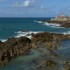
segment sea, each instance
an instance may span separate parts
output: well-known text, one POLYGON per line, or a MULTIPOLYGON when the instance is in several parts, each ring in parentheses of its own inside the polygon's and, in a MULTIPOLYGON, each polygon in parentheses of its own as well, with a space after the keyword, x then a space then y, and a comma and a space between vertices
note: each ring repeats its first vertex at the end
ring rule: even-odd
MULTIPOLYGON (((47 22, 43 22, 40 20, 48 20, 52 19, 49 17, 47 18, 0 18, 0 41, 4 42, 9 38, 16 37, 27 36, 27 34, 35 33, 44 32, 61 33, 59 34, 70 34, 70 28, 65 28, 61 27, 60 28, 58 24, 54 25, 56 24, 48 24, 47 22)), ((31 60, 35 59, 33 58, 37 58, 42 55, 41 54, 37 49, 36 51, 32 50, 32 54, 24 56, 20 56, 16 58, 11 60, 8 64, 4 66, 0 66, 0 70, 38 70, 35 68, 35 64, 33 63, 30 64, 31 60)), ((65 57, 66 54, 67 60, 69 56, 70 58, 70 51, 69 53, 70 49, 70 40, 65 40, 64 42, 63 40, 61 46, 63 47, 61 47, 57 50, 61 52, 59 53, 62 54, 64 53, 63 57, 65 57)), ((31 36, 28 37, 31 38, 31 36)))

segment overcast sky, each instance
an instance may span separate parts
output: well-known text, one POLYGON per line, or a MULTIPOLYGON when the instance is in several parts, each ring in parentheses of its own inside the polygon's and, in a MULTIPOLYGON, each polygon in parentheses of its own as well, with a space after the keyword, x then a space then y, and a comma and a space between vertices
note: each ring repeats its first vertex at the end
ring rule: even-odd
POLYGON ((70 15, 70 0, 0 0, 0 17, 52 17, 62 13, 66 15, 70 15))

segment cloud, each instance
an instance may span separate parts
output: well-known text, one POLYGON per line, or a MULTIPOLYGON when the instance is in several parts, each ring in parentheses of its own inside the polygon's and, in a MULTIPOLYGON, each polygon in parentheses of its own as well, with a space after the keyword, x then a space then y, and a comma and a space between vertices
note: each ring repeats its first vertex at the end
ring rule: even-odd
POLYGON ((21 2, 17 2, 13 4, 12 3, 12 7, 30 7, 31 5, 35 0, 26 0, 21 2))
POLYGON ((30 6, 30 2, 31 1, 27 0, 21 5, 25 7, 26 7, 30 6))

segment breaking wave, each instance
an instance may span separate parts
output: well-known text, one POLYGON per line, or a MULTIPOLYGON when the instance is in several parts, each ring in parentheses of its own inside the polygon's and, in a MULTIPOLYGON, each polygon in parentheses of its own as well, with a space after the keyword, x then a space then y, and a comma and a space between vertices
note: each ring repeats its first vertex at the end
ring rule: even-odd
POLYGON ((18 38, 22 36, 24 36, 31 39, 32 38, 32 34, 36 34, 42 32, 40 31, 36 31, 38 32, 32 31, 25 32, 21 31, 17 31, 19 32, 15 32, 18 34, 14 37, 18 38))
POLYGON ((40 23, 44 23, 41 21, 34 20, 34 22, 40 23))
POLYGON ((7 41, 7 39, 0 39, 1 42, 3 42, 7 41))
MULTIPOLYGON (((27 32, 19 31, 14 33, 16 33, 16 36, 13 37, 18 38, 24 36, 30 39, 32 38, 32 34, 35 34, 45 32, 43 31, 29 31, 27 32)), ((48 32, 50 33, 54 33, 67 35, 68 33, 70 36, 70 31, 68 31, 63 33, 53 32, 48 32)), ((0 41, 4 42, 8 40, 9 39, 0 39, 0 41)))
POLYGON ((63 33, 64 35, 69 34, 70 34, 70 31, 65 32, 63 33))
POLYGON ((45 22, 44 25, 46 25, 52 27, 59 28, 63 28, 59 26, 62 26, 60 24, 52 23, 45 22))
POLYGON ((46 22, 38 21, 35 20, 34 22, 41 23, 44 25, 56 28, 65 28, 60 26, 62 25, 54 23, 50 23, 46 22))

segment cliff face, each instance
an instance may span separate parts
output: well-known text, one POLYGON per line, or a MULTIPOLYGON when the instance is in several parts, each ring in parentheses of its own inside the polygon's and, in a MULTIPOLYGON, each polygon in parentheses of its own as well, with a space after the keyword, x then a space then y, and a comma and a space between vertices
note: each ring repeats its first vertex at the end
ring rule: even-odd
POLYGON ((70 39, 70 35, 57 34, 53 33, 44 32, 44 33, 33 34, 32 37, 32 39, 27 38, 27 37, 13 38, 8 39, 6 42, 0 42, 0 63, 1 65, 4 64, 8 63, 11 59, 17 56, 28 53, 30 49, 35 48, 37 48, 41 46, 41 44, 47 47, 50 51, 54 50, 53 45, 56 49, 58 47, 59 43, 61 40, 70 39))

